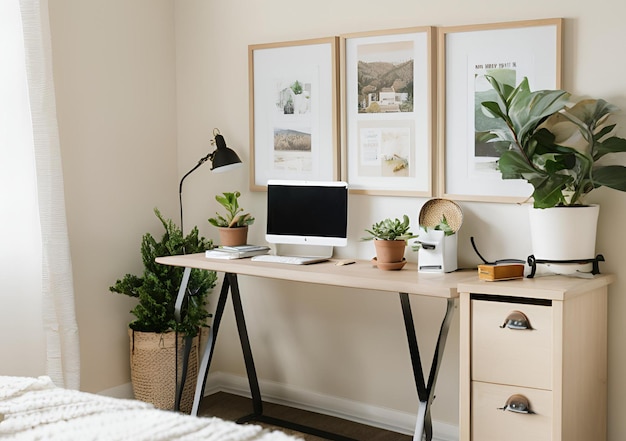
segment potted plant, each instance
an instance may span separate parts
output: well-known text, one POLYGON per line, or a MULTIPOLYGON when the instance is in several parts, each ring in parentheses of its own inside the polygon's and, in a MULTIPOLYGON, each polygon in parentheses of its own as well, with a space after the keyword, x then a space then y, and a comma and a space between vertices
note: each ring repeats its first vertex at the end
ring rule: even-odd
POLYGON ((385 270, 401 269, 405 264, 404 254, 407 243, 407 240, 418 236, 410 232, 410 223, 408 215, 403 215, 402 221, 397 218, 394 219, 388 218, 373 224, 370 228, 365 230, 369 235, 361 239, 364 240, 374 240, 376 251, 376 264, 378 268, 385 270))
POLYGON ((489 141, 494 142, 500 151, 498 168, 504 179, 524 179, 533 186, 534 208, 551 210, 531 210, 531 227, 533 250, 536 256, 543 259, 556 260, 589 259, 595 255, 595 235, 598 213, 598 206, 572 210, 564 207, 584 207, 584 196, 594 189, 603 186, 626 192, 626 167, 619 165, 607 165, 605 155, 620 152, 626 152, 626 140, 613 135, 615 124, 610 122, 610 115, 618 109, 601 99, 585 99, 568 106, 570 94, 562 90, 547 90, 531 91, 526 77, 517 87, 500 82, 494 76, 485 76, 495 91, 495 100, 481 102, 481 107, 485 117, 481 123, 486 124, 489 141), (570 245, 576 245, 575 249, 560 255, 560 251, 570 245), (536 215, 542 229, 535 229, 532 224, 536 215), (589 219, 591 226, 584 226, 583 219, 589 219), (553 220, 545 217, 553 215, 559 216, 553 220), (558 239, 557 243, 551 244, 551 239, 558 239), (561 233, 566 233, 561 240, 561 233), (541 251, 536 250, 542 245, 541 251))
POLYGON ((221 195, 215 195, 216 201, 225 208, 226 214, 223 216, 216 212, 216 217, 207 219, 209 223, 219 228, 220 236, 220 244, 224 246, 232 246, 245 245, 247 241, 248 226, 253 224, 255 219, 248 213, 243 213, 244 209, 239 206, 238 198, 242 195, 238 190, 234 192, 225 192, 221 195))
POLYGON ((458 237, 457 233, 461 227, 463 220, 463 215, 460 206, 452 200, 440 198, 435 198, 427 201, 422 207, 418 216, 419 226, 419 240, 413 246, 413 250, 418 252, 418 272, 449 272, 457 270, 457 251, 458 237))
POLYGON ((180 322, 174 317, 175 304, 183 274, 184 268, 157 264, 154 258, 163 256, 199 252, 212 248, 212 242, 199 236, 197 226, 184 238, 179 227, 170 220, 164 219, 156 207, 154 211, 166 231, 158 242, 149 232, 144 235, 141 244, 141 254, 144 267, 142 276, 127 274, 110 287, 109 291, 137 298, 139 303, 130 311, 136 318, 129 325, 131 349, 131 376, 135 398, 153 403, 157 408, 174 409, 176 377, 171 374, 175 371, 177 346, 189 354, 189 369, 180 406, 181 410, 189 412, 192 405, 198 359, 198 335, 201 327, 206 327, 209 314, 206 309, 207 297, 216 282, 216 273, 211 271, 192 270, 188 285, 189 295, 183 307, 180 322))
POLYGON ((457 239, 456 230, 451 227, 445 215, 443 213, 440 219, 435 225, 422 224, 422 219, 420 218, 419 234, 420 239, 412 246, 412 250, 418 252, 418 272, 451 272, 457 270, 457 239))

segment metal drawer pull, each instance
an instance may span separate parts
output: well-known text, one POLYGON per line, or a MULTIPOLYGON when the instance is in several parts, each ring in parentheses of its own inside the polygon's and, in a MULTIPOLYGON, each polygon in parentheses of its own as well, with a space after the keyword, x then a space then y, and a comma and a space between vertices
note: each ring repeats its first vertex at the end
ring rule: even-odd
POLYGON ((512 311, 507 317, 504 323, 500 328, 507 328, 515 330, 531 330, 532 328, 528 319, 526 315, 519 311, 512 311))
POLYGON ((516 394, 509 397, 504 407, 498 409, 500 410, 511 411, 511 412, 527 414, 535 414, 530 408, 528 399, 524 395, 516 394))

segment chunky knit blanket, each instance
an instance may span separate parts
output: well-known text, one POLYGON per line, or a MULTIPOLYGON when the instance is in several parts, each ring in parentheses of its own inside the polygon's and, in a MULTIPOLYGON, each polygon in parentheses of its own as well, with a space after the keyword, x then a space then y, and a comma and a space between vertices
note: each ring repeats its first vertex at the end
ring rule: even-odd
POLYGON ((274 431, 269 431, 254 425, 239 425, 216 418, 195 417, 156 409, 150 404, 138 401, 113 398, 60 388, 56 387, 48 377, 33 378, 0 376, 0 440, 73 440, 88 441, 92 440, 175 441, 296 441, 296 438, 274 431))

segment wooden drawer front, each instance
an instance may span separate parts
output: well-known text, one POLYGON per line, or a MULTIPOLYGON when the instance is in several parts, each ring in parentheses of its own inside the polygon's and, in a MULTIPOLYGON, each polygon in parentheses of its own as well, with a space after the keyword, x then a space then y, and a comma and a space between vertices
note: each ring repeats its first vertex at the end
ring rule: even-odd
POLYGON ((531 389, 477 382, 472 382, 472 388, 471 413, 472 441, 552 441, 552 392, 543 390, 531 389), (517 394, 522 395, 528 399, 532 413, 520 413, 502 409, 510 397, 517 394))
POLYGON ((552 310, 551 306, 522 304, 481 300, 471 300, 472 312, 472 380, 545 389, 552 389, 551 380, 552 354, 552 310), (532 328, 528 330, 511 329, 502 327, 510 313, 518 310, 527 317, 532 328))

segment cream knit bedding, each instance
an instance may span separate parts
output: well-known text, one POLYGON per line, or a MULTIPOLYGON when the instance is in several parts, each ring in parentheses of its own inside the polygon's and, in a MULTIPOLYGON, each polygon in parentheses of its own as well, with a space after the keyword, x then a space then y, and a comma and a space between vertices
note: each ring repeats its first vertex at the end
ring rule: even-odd
POLYGON ((216 418, 194 417, 173 412, 155 409, 152 405, 140 401, 119 399, 59 388, 47 377, 32 378, 0 376, 0 440, 74 440, 87 441, 91 440, 174 441, 294 441, 298 439, 278 432, 272 432, 253 425, 239 425, 216 418))

